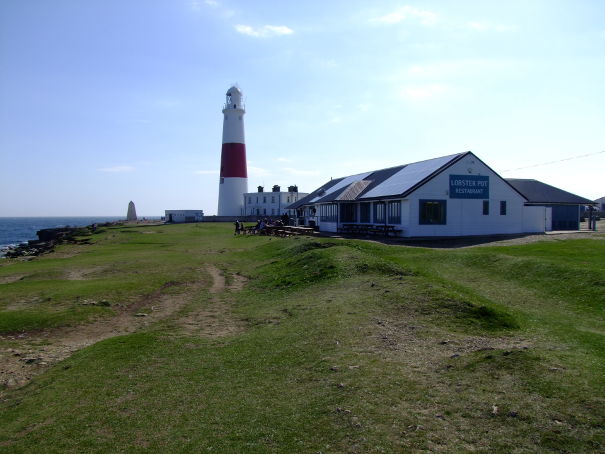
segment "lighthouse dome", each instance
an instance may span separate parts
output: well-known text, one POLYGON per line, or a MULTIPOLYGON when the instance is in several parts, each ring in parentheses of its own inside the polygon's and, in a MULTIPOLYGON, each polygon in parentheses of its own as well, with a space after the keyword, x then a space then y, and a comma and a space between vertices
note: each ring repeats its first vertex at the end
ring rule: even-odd
POLYGON ((241 90, 236 86, 231 86, 233 87, 229 88, 226 94, 226 95, 231 96, 237 94, 241 96, 242 94, 241 90))

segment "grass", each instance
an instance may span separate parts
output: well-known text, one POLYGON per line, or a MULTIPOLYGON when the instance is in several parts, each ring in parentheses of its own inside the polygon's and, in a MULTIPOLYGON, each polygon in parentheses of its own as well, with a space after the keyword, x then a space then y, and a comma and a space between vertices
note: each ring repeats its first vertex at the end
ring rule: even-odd
POLYGON ((16 346, 8 334, 36 329, 42 321, 56 328, 114 314, 115 306, 82 306, 78 301, 92 299, 131 304, 169 281, 185 285, 168 289, 179 299, 187 291, 194 292, 183 313, 196 313, 220 303, 242 328, 229 335, 187 334, 179 328, 179 313, 133 334, 110 338, 80 351, 42 373, 24 388, 4 390, 0 404, 0 453, 65 452, 375 453, 416 452, 602 452, 605 420, 604 265, 605 242, 601 239, 546 242, 517 246, 476 248, 446 251, 388 246, 360 241, 296 238, 232 237, 230 224, 198 224, 190 225, 110 228, 90 238, 93 244, 74 246, 60 259, 62 251, 27 262, 7 261, 0 266, 0 279, 19 278, 0 286, 0 349, 16 346), (210 294, 205 265, 224 270, 229 285, 235 272, 249 279, 243 290, 210 294), (185 286, 201 279, 205 287, 185 286))

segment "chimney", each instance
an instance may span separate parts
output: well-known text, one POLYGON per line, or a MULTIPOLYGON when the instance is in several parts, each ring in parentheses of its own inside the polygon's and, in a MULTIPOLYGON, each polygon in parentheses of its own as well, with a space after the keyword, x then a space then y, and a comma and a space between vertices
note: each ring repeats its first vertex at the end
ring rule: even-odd
POLYGON ((272 189, 273 192, 280 192, 280 186, 278 185, 274 185, 272 189))
POLYGON ((288 192, 298 192, 298 189, 296 185, 292 185, 294 186, 289 186, 288 188, 288 192))
POLYGON ((258 191, 259 193, 263 192, 264 189, 263 186, 258 186, 258 191))

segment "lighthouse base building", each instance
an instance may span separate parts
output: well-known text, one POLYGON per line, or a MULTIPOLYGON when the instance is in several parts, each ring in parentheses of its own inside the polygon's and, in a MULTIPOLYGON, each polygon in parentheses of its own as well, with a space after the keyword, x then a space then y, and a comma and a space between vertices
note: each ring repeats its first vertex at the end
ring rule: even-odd
POLYGON ((299 192, 296 185, 289 186, 286 191, 281 191, 280 185, 274 185, 271 192, 265 192, 263 186, 258 186, 258 191, 253 193, 244 193, 244 215, 255 217, 280 216, 286 214, 292 218, 296 217, 296 209, 288 209, 291 204, 308 195, 308 193, 299 192))
POLYGON ((423 161, 331 180, 305 197, 287 207, 296 211, 300 222, 326 232, 361 233, 383 232, 392 236, 409 237, 446 237, 506 234, 541 233, 551 229, 551 206, 531 204, 529 199, 514 186, 500 176, 470 151, 423 161))

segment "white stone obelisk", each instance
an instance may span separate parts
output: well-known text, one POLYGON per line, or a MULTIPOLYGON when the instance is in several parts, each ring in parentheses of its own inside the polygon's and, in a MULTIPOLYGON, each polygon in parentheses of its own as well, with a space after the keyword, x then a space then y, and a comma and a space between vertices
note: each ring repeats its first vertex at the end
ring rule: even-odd
POLYGON ((137 216, 134 202, 130 201, 128 205, 127 217, 126 220, 129 221, 137 221, 137 216))

